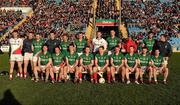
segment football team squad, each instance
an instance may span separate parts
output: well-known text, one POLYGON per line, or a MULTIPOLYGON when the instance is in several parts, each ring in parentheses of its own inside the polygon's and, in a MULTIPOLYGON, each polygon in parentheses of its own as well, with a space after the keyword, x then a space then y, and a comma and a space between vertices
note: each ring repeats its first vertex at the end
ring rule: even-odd
POLYGON ((50 32, 46 41, 39 33, 28 32, 25 39, 18 36, 18 31, 14 30, 12 33, 12 37, 9 41, 10 51, 10 64, 9 79, 13 80, 14 76, 13 75, 14 68, 16 64, 18 69, 16 73, 16 77, 22 78, 26 79, 29 75, 34 82, 44 81, 47 82, 56 83, 61 82, 65 83, 69 81, 73 81, 75 83, 81 83, 85 80, 89 81, 94 84, 101 83, 115 83, 120 82, 128 84, 132 82, 136 84, 141 84, 145 83, 154 84, 158 84, 160 80, 158 82, 157 78, 161 73, 163 77, 162 83, 167 84, 168 71, 168 59, 172 53, 170 44, 167 41, 166 35, 162 34, 159 40, 155 39, 153 33, 151 32, 148 33, 148 37, 143 40, 139 44, 137 40, 136 41, 130 36, 124 41, 116 36, 116 32, 113 30, 110 31, 110 35, 106 39, 102 38, 102 32, 98 31, 96 37, 92 39, 90 45, 81 32, 77 34, 77 39, 70 42, 66 33, 62 35, 61 39, 56 38, 56 33, 53 31, 50 32), (30 68, 31 73, 26 72, 29 71, 28 65, 31 65, 30 68))

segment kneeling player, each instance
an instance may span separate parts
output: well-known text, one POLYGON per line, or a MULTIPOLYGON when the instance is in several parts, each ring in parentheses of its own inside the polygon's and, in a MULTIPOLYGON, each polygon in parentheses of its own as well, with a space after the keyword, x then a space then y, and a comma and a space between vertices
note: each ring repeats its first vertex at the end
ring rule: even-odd
POLYGON ((130 74, 135 72, 135 83, 138 84, 139 84, 137 80, 138 78, 138 74, 139 74, 137 70, 136 72, 137 64, 137 59, 138 57, 136 53, 134 53, 134 47, 132 46, 130 46, 130 51, 127 55, 126 53, 125 59, 126 71, 127 84, 131 83, 130 82, 129 75, 130 74))
POLYGON ((152 67, 149 66, 150 61, 150 57, 147 53, 147 47, 143 47, 142 49, 142 53, 143 54, 139 55, 138 59, 138 63, 139 67, 138 65, 137 70, 138 71, 141 83, 143 83, 143 75, 146 71, 149 72, 149 83, 151 83, 151 79, 153 75, 152 74, 152 67))
POLYGON ((64 73, 63 73, 65 81, 66 82, 68 78, 67 77, 67 73, 75 73, 75 77, 74 82, 76 83, 79 77, 78 76, 79 71, 77 70, 79 70, 77 66, 78 66, 78 55, 75 51, 75 49, 74 44, 70 44, 69 47, 69 52, 65 55, 66 57, 66 65, 64 69, 64 73))
POLYGON ((57 47, 59 46, 55 47, 55 54, 52 54, 53 67, 51 68, 50 73, 52 79, 52 83, 54 83, 54 72, 56 75, 56 81, 61 82, 62 77, 63 73, 63 69, 65 64, 64 61, 64 54, 61 52, 59 47, 57 47))
POLYGON ((52 63, 51 54, 47 51, 48 49, 47 45, 43 45, 42 50, 42 52, 39 57, 38 62, 38 67, 34 69, 35 78, 35 82, 38 82, 39 80, 38 76, 38 72, 42 74, 41 75, 42 80, 44 80, 43 73, 47 73, 46 74, 45 82, 47 82, 49 77, 49 73, 52 63))
POLYGON ((159 55, 159 51, 157 48, 155 51, 155 56, 151 56, 153 57, 151 58, 153 70, 154 78, 155 83, 158 84, 157 80, 157 76, 160 72, 161 73, 165 76, 164 77, 163 83, 166 84, 168 83, 166 82, 168 75, 168 71, 169 71, 167 67, 167 65, 166 67, 163 63, 163 58, 159 55))
POLYGON ((83 53, 80 57, 80 64, 79 73, 79 77, 83 78, 82 77, 82 72, 85 71, 90 73, 91 78, 91 82, 93 82, 93 77, 92 73, 93 75, 92 70, 93 62, 94 62, 93 58, 94 58, 92 53, 90 53, 90 48, 91 47, 87 46, 85 48, 85 53, 83 53))
POLYGON ((111 76, 109 66, 108 68, 109 62, 109 58, 107 54, 105 53, 104 48, 105 47, 101 46, 99 48, 99 52, 100 53, 96 54, 95 59, 95 67, 93 69, 94 75, 93 73, 94 78, 94 82, 97 83, 97 74, 99 74, 102 78, 103 74, 104 73, 107 71, 108 84, 109 83, 110 83, 111 76))
POLYGON ((124 81, 125 73, 124 60, 124 56, 121 52, 120 54, 120 50, 119 46, 116 46, 115 49, 115 53, 111 55, 110 60, 111 66, 110 70, 111 68, 111 73, 113 81, 114 83, 115 81, 115 74, 119 73, 120 75, 121 73, 121 78, 123 83, 124 81))

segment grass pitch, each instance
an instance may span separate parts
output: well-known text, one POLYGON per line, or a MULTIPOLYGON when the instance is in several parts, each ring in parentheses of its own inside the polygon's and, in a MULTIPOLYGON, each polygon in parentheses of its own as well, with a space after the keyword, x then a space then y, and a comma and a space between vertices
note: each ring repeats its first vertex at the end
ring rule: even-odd
MULTIPOLYGON (((62 83, 58 83, 54 84, 41 82, 35 83, 29 79, 24 80, 16 78, 12 81, 8 81, 8 75, 0 76, 0 105, 54 105, 59 104, 57 105, 62 105, 66 104, 68 105, 73 104, 77 105, 81 104, 86 105, 98 105, 96 104, 103 105, 179 105, 180 101, 180 54, 174 53, 170 60, 169 65, 170 72, 168 80, 168 85, 164 85, 160 83, 158 85, 150 84, 152 85, 145 84, 137 85, 133 83, 129 85, 124 84, 120 83, 112 84, 97 84, 95 85, 85 81, 81 84, 74 84, 71 82, 65 83, 67 84, 62 83)), ((0 55, 0 72, 9 70, 8 54, 0 55)), ((162 80, 162 75, 157 79, 162 80)))

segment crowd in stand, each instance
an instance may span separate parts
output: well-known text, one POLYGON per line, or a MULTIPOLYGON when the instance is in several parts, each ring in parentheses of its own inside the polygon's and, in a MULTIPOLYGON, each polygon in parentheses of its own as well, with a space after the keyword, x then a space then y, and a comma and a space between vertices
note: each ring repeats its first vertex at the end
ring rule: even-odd
POLYGON ((26 21, 19 29, 21 33, 19 34, 23 34, 32 30, 35 32, 41 33, 44 37, 52 30, 56 30, 56 32, 60 35, 66 30, 70 31, 74 31, 77 30, 82 31, 83 29, 86 25, 88 21, 88 19, 90 15, 91 6, 92 0, 81 0, 77 2, 72 2, 67 0, 63 0, 60 4, 56 4, 55 2, 45 2, 38 4, 37 5, 34 9, 34 13, 32 17, 27 19, 27 23, 26 21))
POLYGON ((6 6, 4 7, 11 6, 28 6, 30 2, 31 1, 33 0, 0 0, 0 6, 3 6, 1 7, 6 6))
POLYGON ((132 23, 145 29, 148 31, 151 30, 156 34, 162 32, 162 31, 170 37, 178 34, 179 32, 179 27, 176 25, 179 24, 179 18, 178 18, 180 13, 179 9, 177 9, 180 5, 175 1, 170 3, 168 2, 163 3, 158 0, 150 1, 147 0, 146 2, 136 1, 123 1, 122 8, 122 19, 127 23, 132 23))
MULTIPOLYGON (((62 33, 73 31, 71 32, 78 31, 76 32, 82 31, 87 24, 89 19, 93 15, 91 10, 92 6, 92 0, 80 0, 76 2, 73 2, 69 0, 63 0, 58 4, 53 0, 48 1, 46 0, 40 0, 44 2, 35 2, 35 0, 8 0, 12 2, 7 3, 7 0, 2 0, 0 6, 7 5, 5 6, 12 5, 27 5, 32 7, 34 12, 32 17, 27 17, 27 21, 18 29, 20 35, 23 36, 28 32, 40 33, 43 37, 47 37, 47 36, 51 30, 55 30, 59 38, 62 33)), ((156 35, 162 31, 169 36, 174 36, 178 35, 179 31, 179 26, 176 24, 179 24, 179 14, 180 14, 178 9, 179 5, 177 2, 165 3, 161 3, 159 0, 142 2, 141 0, 137 1, 122 1, 122 21, 128 24, 132 23, 144 29, 145 29, 148 33, 150 29, 156 35)), ((96 19, 116 19, 120 16, 115 5, 116 0, 98 0, 97 10, 96 15, 96 19)), ((20 20, 21 16, 17 16, 17 14, 20 15, 21 12, 5 13, 0 12, 0 13, 6 15, 1 15, 0 33, 2 33, 2 29, 6 29, 10 26, 12 26, 20 20)), ((130 34, 137 35, 137 38, 144 38, 145 33, 128 33, 130 34)), ((74 33, 70 34, 72 41, 75 35, 74 33)), ((1 43, 6 43, 6 41, 2 41, 1 43)))
POLYGON ((7 10, 0 10, 0 36, 4 34, 7 30, 11 28, 15 25, 21 20, 23 19, 22 11, 7 10))
POLYGON ((116 5, 115 0, 98 0, 98 2, 96 16, 97 19, 117 19, 119 16, 119 11, 117 9, 116 5))
MULTIPOLYGON (((0 5, 0 6, 7 5, 5 6, 11 5, 9 6, 14 6, 18 5, 19 6, 27 4, 27 5, 32 7, 34 12, 32 17, 27 17, 27 21, 22 24, 18 29, 20 36, 25 36, 26 33, 32 31, 36 33, 40 33, 43 37, 47 37, 47 36, 51 30, 55 30, 58 35, 58 37, 62 35, 65 31, 72 32, 78 31, 76 32, 83 31, 84 31, 85 28, 90 16, 91 16, 92 0, 80 0, 76 1, 66 0, 62 0, 58 5, 56 1, 54 0, 41 0, 41 2, 35 2, 35 0, 25 0, 23 4, 22 2, 24 1, 13 0, 9 0, 12 2, 2 1, 0 5)), ((1 15, 1 17, 6 16, 6 17, 0 19, 4 21, 9 20, 13 20, 11 19, 20 20, 18 19, 22 17, 15 14, 17 13, 13 13, 13 15, 1 15)), ((7 25, 3 28, 7 28, 14 23, 6 22, 3 24, 11 24, 9 25, 7 25)), ((72 41, 74 38, 74 33, 68 35, 72 36, 70 38, 72 41)), ((1 41, 1 44, 6 44, 6 40, 2 40, 4 41, 1 41)), ((17 23, 16 21, 14 22, 17 23)))

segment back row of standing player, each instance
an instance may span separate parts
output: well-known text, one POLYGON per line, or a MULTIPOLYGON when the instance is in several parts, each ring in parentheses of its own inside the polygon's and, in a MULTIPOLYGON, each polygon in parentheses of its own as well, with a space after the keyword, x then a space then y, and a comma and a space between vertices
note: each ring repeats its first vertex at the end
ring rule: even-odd
POLYGON ((18 38, 18 31, 12 31, 13 38, 10 39, 10 75, 9 77, 11 81, 13 78, 14 65, 16 61, 18 65, 18 71, 17 76, 27 78, 27 67, 30 60, 35 82, 39 82, 39 75, 44 81, 43 73, 46 73, 45 80, 47 82, 50 74, 52 84, 56 81, 60 83, 63 79, 65 83, 68 81, 69 73, 74 73, 75 75, 74 82, 82 83, 82 73, 90 73, 90 81, 93 83, 98 83, 97 79, 99 75, 101 78, 105 72, 107 75, 107 83, 116 82, 115 74, 119 74, 122 82, 126 82, 128 85, 130 82, 129 74, 135 73, 135 83, 139 85, 139 82, 143 83, 143 75, 146 71, 148 73, 149 83, 151 83, 153 77, 155 83, 158 83, 157 78, 158 73, 162 73, 164 77, 163 83, 166 84, 166 82, 168 75, 167 60, 171 53, 170 46, 166 40, 165 35, 161 35, 161 41, 166 42, 166 44, 159 42, 157 46, 153 37, 153 33, 150 33, 148 39, 145 39, 143 44, 137 55, 137 46, 130 37, 129 41, 124 49, 124 45, 120 42, 119 38, 115 36, 115 31, 111 29, 110 36, 106 40, 101 37, 102 33, 97 31, 97 37, 92 40, 92 47, 88 46, 87 41, 83 38, 83 34, 81 33, 78 34, 78 39, 75 40, 73 44, 68 41, 67 33, 62 36, 62 42, 55 39, 55 32, 50 32, 49 38, 46 42, 42 39, 40 34, 35 34, 35 35, 31 32, 27 34, 27 38, 23 40, 20 38, 18 38), (162 47, 166 49, 167 54, 161 54, 165 56, 160 56, 160 51, 162 51, 162 47), (151 56, 153 48, 155 53, 151 56), (22 70, 22 62, 24 66, 22 70), (155 47, 160 46, 161 47, 155 47))

